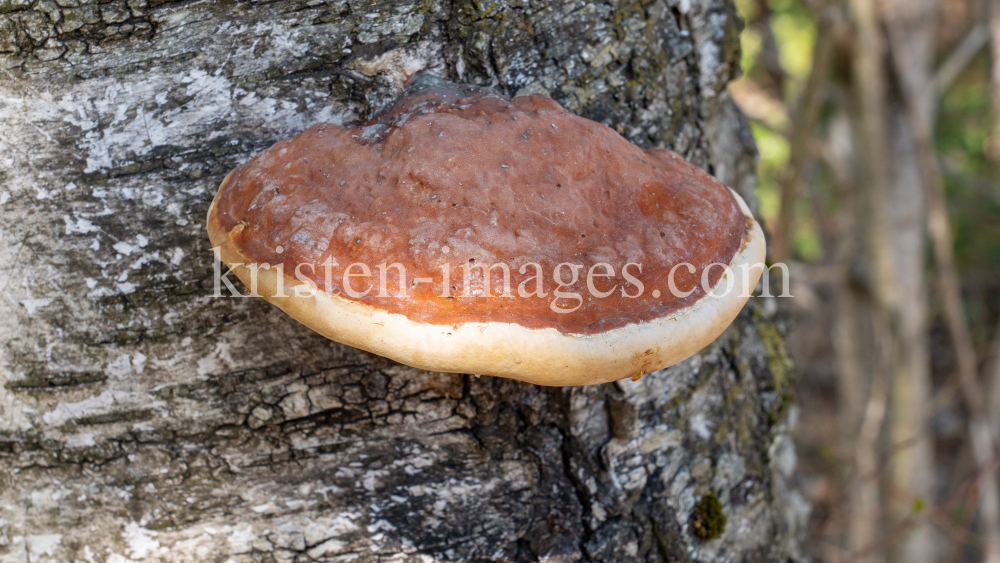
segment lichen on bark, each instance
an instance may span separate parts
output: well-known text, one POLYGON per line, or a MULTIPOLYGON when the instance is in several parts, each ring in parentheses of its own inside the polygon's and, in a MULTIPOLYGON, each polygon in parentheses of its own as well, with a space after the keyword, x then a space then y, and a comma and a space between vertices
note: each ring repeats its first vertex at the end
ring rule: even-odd
POLYGON ((548 389, 497 379, 423 372, 321 339, 256 298, 214 297, 213 261, 202 222, 209 202, 224 174, 269 144, 321 121, 345 123, 369 117, 397 95, 407 75, 422 71, 494 87, 508 94, 544 92, 572 111, 607 124, 640 146, 662 145, 679 151, 752 199, 754 150, 746 126, 723 89, 736 70, 738 25, 731 4, 721 0, 606 2, 361 1, 240 3, 36 1, 0 3, 0 225, 0 507, 0 561, 90 560, 103 561, 549 561, 774 560, 800 557, 804 505, 792 488, 794 407, 787 400, 788 367, 774 319, 754 300, 721 339, 692 359, 639 380, 586 388, 548 389), (705 542, 693 532, 690 516, 698 498, 714 490, 729 521, 720 538, 705 542))

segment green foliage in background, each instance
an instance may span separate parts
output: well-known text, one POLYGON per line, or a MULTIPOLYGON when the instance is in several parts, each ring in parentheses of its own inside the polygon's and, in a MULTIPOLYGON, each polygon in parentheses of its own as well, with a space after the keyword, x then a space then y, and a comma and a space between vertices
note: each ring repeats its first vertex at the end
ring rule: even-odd
MULTIPOLYGON (((967 304, 979 344, 992 337, 987 327, 995 322, 1000 306, 1000 165, 987 157, 985 146, 993 120, 990 115, 990 59, 985 48, 940 99, 935 141, 946 178, 946 195, 954 230, 955 251, 966 294, 973 299, 967 304)), ((737 9, 747 25, 741 36, 744 82, 733 87, 743 89, 743 105, 749 104, 752 129, 760 152, 758 198, 765 225, 775 226, 779 210, 779 186, 788 165, 791 124, 800 93, 810 73, 816 34, 815 14, 800 0, 736 0, 737 9)), ((830 171, 817 164, 814 157, 795 209, 792 238, 793 258, 809 262, 822 262, 832 250, 829 230, 839 204, 830 171)), ((821 141, 839 111, 828 95, 816 140, 821 141)), ((942 46, 941 59, 953 46, 942 46)))
POLYGON ((963 280, 967 296, 966 305, 977 345, 983 345, 994 336, 997 311, 1000 311, 1000 186, 1000 165, 987 157, 986 148, 992 122, 990 118, 990 94, 989 57, 984 50, 940 100, 935 140, 945 178, 946 196, 953 227, 956 262, 963 280))
MULTIPOLYGON (((761 213, 766 225, 775 225, 779 210, 779 183, 787 166, 790 151, 787 138, 791 124, 788 115, 792 110, 810 73, 816 36, 816 27, 812 12, 798 0, 769 0, 763 7, 758 0, 736 0, 737 7, 746 24, 741 40, 744 80, 752 81, 759 94, 781 104, 773 104, 776 108, 783 106, 783 111, 769 111, 766 118, 752 120, 752 128, 760 154, 758 195, 761 213)), ((792 244, 798 258, 813 261, 820 260, 824 254, 808 200, 803 198, 797 209, 792 244)))

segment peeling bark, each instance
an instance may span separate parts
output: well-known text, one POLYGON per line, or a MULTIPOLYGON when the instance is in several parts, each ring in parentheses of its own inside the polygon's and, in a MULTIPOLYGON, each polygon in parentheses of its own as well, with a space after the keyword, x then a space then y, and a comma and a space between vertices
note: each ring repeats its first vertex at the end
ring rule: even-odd
POLYGON ((543 388, 506 380, 418 371, 320 338, 259 299, 214 296, 213 261, 202 221, 222 176, 261 149, 318 121, 347 123, 369 116, 398 94, 406 75, 422 71, 495 87, 508 94, 547 93, 570 110, 609 125, 640 146, 666 145, 708 169, 752 201, 754 149, 746 124, 723 90, 738 67, 738 25, 733 7, 723 0, 591 3, 546 1, 485 3, 429 1, 221 3, 0 1, 0 383, 0 561, 727 561, 799 560, 806 506, 789 484, 795 461, 788 361, 776 321, 753 301, 725 335, 695 358, 637 381, 570 389, 543 388), (710 492, 719 497, 727 523, 719 539, 701 540, 690 527, 695 503, 710 492))

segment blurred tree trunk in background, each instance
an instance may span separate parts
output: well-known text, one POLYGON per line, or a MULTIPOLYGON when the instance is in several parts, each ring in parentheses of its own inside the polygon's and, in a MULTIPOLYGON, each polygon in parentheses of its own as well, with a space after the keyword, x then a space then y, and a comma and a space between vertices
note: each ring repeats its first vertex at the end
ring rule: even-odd
MULTIPOLYGON (((895 12, 888 10, 886 26, 893 43, 893 61, 908 127, 908 138, 912 146, 918 171, 914 179, 918 179, 927 201, 926 221, 934 259, 934 269, 945 320, 956 359, 956 376, 967 411, 967 424, 970 446, 976 466, 987 473, 978 488, 978 505, 982 538, 983 560, 989 563, 1000 563, 1000 495, 992 468, 996 455, 996 431, 990 428, 987 398, 979 373, 979 360, 966 312, 955 254, 954 235, 945 200, 944 181, 934 143, 934 106, 938 92, 929 65, 931 36, 934 30, 930 22, 937 6, 928 3, 916 10, 910 5, 895 12)), ((928 435, 929 427, 920 433, 928 435)))
POLYGON ((398 94, 407 76, 420 71, 494 86, 505 94, 546 93, 570 110, 609 125, 640 146, 664 145, 684 154, 753 201, 755 150, 747 124, 724 90, 737 71, 739 26, 731 2, 720 0, 478 2, 422 0, 241 3, 38 1, 0 3, 0 163, 0 561, 549 561, 799 561, 807 507, 789 483, 795 467, 790 367, 774 309, 753 302, 719 341, 686 362, 637 381, 562 390, 506 380, 424 372, 324 340, 258 299, 213 298, 213 266, 202 219, 223 175, 258 151, 319 121, 350 123, 369 117, 398 94))
MULTIPOLYGON (((885 522, 876 532, 855 523, 851 550, 873 549, 902 525, 901 543, 889 543, 886 554, 891 561, 927 562, 939 559, 929 527, 908 522, 934 497, 934 463, 929 426, 930 371, 926 314, 928 300, 925 281, 925 178, 911 119, 915 115, 925 124, 931 123, 936 93, 933 80, 934 20, 938 4, 930 0, 891 0, 881 3, 865 0, 850 1, 855 31, 853 87, 856 111, 853 117, 863 174, 857 188, 863 191, 870 293, 870 321, 874 333, 865 360, 854 360, 869 367, 869 404, 887 401, 888 415, 884 447, 878 444, 878 437, 861 424, 859 447, 876 453, 885 447, 890 474, 881 491, 885 522), (884 387, 882 377, 892 378, 884 387)), ((874 494, 877 465, 857 466, 856 497, 874 494)), ((858 515, 869 525, 877 524, 879 514, 858 515)), ((859 387, 850 371, 843 379, 853 389, 859 387)), ((853 299, 854 289, 844 284, 845 300, 853 299)))
MULTIPOLYGON (((855 35, 851 62, 854 112, 851 116, 857 149, 856 203, 862 222, 858 234, 862 238, 854 248, 867 258, 870 285, 866 304, 854 310, 861 314, 853 321, 867 326, 870 335, 857 350, 863 357, 855 362, 866 367, 866 398, 859 423, 847 425, 858 427, 857 437, 849 437, 857 452, 854 461, 854 483, 850 491, 847 547, 851 552, 862 553, 877 544, 883 530, 880 520, 886 491, 879 491, 877 478, 879 453, 878 440, 887 407, 888 374, 895 372, 895 354, 899 346, 890 315, 894 298, 895 276, 890 248, 892 235, 886 214, 889 152, 886 115, 889 86, 885 70, 886 41, 882 34, 877 2, 873 0, 850 0, 849 9, 855 35)), ((866 562, 883 561, 882 551, 878 550, 861 559, 866 562)), ((852 292, 850 286, 844 286, 841 291, 852 292)), ((853 378, 857 374, 849 373, 844 378, 853 378)), ((849 292, 844 300, 854 299, 849 292)), ((859 386, 851 381, 852 388, 859 386)))
POLYGON ((790 262, 797 329, 789 338, 790 347, 802 370, 804 481, 817 510, 812 532, 824 561, 1000 561, 1000 494, 996 479, 1000 422, 1000 184, 1000 0, 736 0, 750 25, 744 35, 746 76, 731 87, 734 98, 750 117, 761 149, 761 213, 782 242, 777 256, 790 262), (831 40, 835 49, 829 66, 823 57, 831 40), (818 118, 803 109, 811 101, 819 106, 818 118))
MULTIPOLYGON (((887 251, 881 258, 889 260, 894 271, 890 316, 898 349, 893 362, 888 442, 891 449, 888 505, 892 524, 897 525, 934 498, 934 463, 928 415, 931 389, 927 325, 927 295, 925 277, 926 209, 920 159, 910 124, 906 95, 913 92, 919 96, 914 110, 925 123, 931 123, 936 101, 933 76, 936 0, 889 0, 883 4, 884 27, 888 32, 890 59, 896 63, 887 69, 894 85, 887 98, 886 114, 889 152, 889 176, 885 191, 884 214, 879 219, 885 221, 889 238, 887 251)), ((929 525, 910 531, 892 559, 899 562, 923 563, 937 560, 929 525)))

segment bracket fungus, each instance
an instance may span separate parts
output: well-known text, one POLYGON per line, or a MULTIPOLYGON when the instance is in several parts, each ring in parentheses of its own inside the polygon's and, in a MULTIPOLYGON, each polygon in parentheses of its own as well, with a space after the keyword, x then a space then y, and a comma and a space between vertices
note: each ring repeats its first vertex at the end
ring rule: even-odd
POLYGON ((485 88, 421 76, 414 79, 395 104, 362 126, 314 125, 294 139, 280 141, 230 173, 222 183, 208 213, 208 234, 220 257, 249 288, 323 336, 417 367, 437 371, 496 375, 546 385, 581 385, 641 376, 687 358, 719 336, 738 314, 762 271, 765 238, 742 198, 700 169, 669 150, 637 148, 608 127, 568 112, 541 94, 508 99, 485 88))

